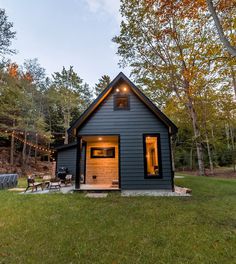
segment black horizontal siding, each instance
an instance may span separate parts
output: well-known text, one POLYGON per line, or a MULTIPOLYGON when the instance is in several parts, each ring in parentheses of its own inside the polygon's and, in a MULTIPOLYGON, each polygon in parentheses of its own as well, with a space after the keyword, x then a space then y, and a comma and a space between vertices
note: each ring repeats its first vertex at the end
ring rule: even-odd
POLYGON ((74 179, 76 172, 76 145, 75 147, 63 150, 58 150, 57 155, 57 172, 60 167, 67 167, 69 171, 69 174, 72 174, 74 179))
POLYGON ((79 135, 90 135, 99 134, 103 135, 110 134, 120 134, 120 164, 121 186, 122 189, 145 189, 149 190, 154 189, 172 189, 171 180, 171 165, 169 149, 169 138, 168 129, 131 91, 130 94, 130 111, 125 110, 123 111, 113 111, 113 96, 114 92, 112 92, 102 104, 97 109, 87 121, 83 125, 78 132, 79 135), (162 167, 163 175, 163 179, 144 179, 144 164, 143 141, 143 135, 148 133, 160 133, 161 141, 162 167))

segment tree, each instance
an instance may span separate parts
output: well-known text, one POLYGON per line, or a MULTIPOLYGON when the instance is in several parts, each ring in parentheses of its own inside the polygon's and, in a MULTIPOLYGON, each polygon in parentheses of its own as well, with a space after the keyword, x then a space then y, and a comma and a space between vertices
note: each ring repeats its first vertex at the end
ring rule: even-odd
MULTIPOLYGON (((0 128, 8 131, 11 135, 10 163, 13 165, 14 161, 14 153, 15 151, 14 146, 15 144, 14 139, 19 133, 24 136, 24 139, 22 151, 22 171, 24 171, 29 156, 31 155, 31 147, 28 148, 28 158, 27 156, 27 146, 26 142, 29 138, 32 142, 37 135, 45 143, 49 142, 50 138, 50 133, 47 132, 45 118, 42 105, 44 94, 40 85, 43 83, 43 77, 41 78, 41 82, 36 81, 35 75, 28 68, 20 67, 15 63, 10 63, 8 66, 1 70, 0 75, 1 84, 0 89, 1 98, 0 99, 0 128)), ((35 154, 37 157, 37 153, 35 150, 35 154)))
POLYGON ((111 80, 109 76, 107 75, 103 75, 99 80, 97 84, 95 84, 95 95, 97 96, 110 84, 111 80))
POLYGON ((22 71, 24 73, 24 77, 30 81, 34 84, 38 86, 38 88, 44 86, 45 82, 46 75, 45 70, 39 63, 37 58, 33 58, 35 59, 29 59, 25 60, 23 64, 22 71))
POLYGON ((56 72, 52 75, 53 79, 52 81, 52 85, 47 92, 48 95, 51 101, 54 105, 57 110, 62 113, 63 118, 62 122, 64 129, 65 136, 64 140, 64 144, 68 144, 68 139, 69 141, 67 130, 70 126, 73 119, 73 114, 77 116, 84 111, 90 102, 91 97, 91 93, 88 84, 82 82, 83 81, 74 70, 71 65, 67 71, 64 66, 61 72, 56 72))
MULTIPOLYGON (((219 37, 224 46, 230 54, 234 57, 236 57, 236 45, 235 47, 233 46, 225 35, 224 30, 221 24, 220 20, 218 16, 212 0, 206 0, 208 8, 209 11, 214 21, 215 26, 217 30, 219 37)), ((235 7, 235 2, 233 1, 221 1, 219 2, 224 2, 224 9, 231 7, 231 8, 235 7)), ((235 28, 233 31, 235 36, 235 28)), ((234 8, 234 12, 236 11, 234 8)), ((234 18, 235 19, 231 21, 233 21, 236 19, 234 18)))
POLYGON ((14 53, 15 52, 14 50, 10 48, 12 41, 15 37, 16 33, 15 31, 12 31, 13 25, 13 23, 8 21, 8 18, 5 12, 5 10, 0 8, 0 55, 2 56, 6 54, 14 53))
POLYGON ((214 77, 213 67, 209 68, 209 60, 214 59, 219 49, 219 45, 216 41, 214 45, 209 45, 206 39, 215 40, 215 36, 211 32, 210 27, 207 22, 208 18, 204 16, 205 5, 194 1, 176 1, 158 0, 154 1, 122 0, 121 13, 123 17, 120 34, 113 39, 118 45, 118 54, 122 57, 121 64, 127 64, 132 67, 132 75, 138 79, 153 80, 157 83, 161 83, 157 89, 162 89, 164 93, 174 94, 185 106, 191 120, 197 152, 199 169, 199 174, 204 176, 203 147, 203 143, 198 116, 196 109, 196 99, 198 95, 205 87, 205 83, 210 83, 214 77))
MULTIPOLYGON (((0 128, 6 130, 11 130, 11 133, 14 133, 15 130, 19 128, 19 122, 21 118, 20 114, 22 103, 25 99, 22 91, 17 84, 18 80, 18 64, 13 63, 8 66, 8 70, 6 72, 3 68, 0 72, 0 81, 1 79, 0 92, 1 95, 0 100, 0 128)), ((12 166, 14 162, 14 147, 15 143, 13 134, 11 134, 10 162, 12 166)))

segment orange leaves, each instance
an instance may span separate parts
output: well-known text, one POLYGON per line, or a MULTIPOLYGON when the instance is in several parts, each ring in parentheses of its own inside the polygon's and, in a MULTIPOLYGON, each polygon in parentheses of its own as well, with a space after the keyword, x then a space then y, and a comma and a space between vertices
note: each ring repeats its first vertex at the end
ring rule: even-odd
POLYGON ((217 10, 220 11, 226 11, 234 7, 236 7, 236 0, 220 0, 217 5, 217 10))
POLYGON ((151 8, 155 9, 156 13, 157 16, 161 17, 161 18, 160 22, 165 23, 171 17, 175 16, 184 19, 184 18, 191 19, 197 19, 199 16, 199 12, 205 11, 207 6, 206 5, 206 1, 204 0, 194 0, 196 1, 188 0, 180 0, 182 1, 176 0, 171 1, 169 0, 146 0, 146 2, 149 8, 151 8))
POLYGON ((16 63, 12 63, 10 64, 9 64, 7 69, 8 73, 11 77, 16 78, 18 77, 18 68, 19 68, 17 64, 16 63))
POLYGON ((184 69, 183 72, 183 76, 185 79, 186 80, 189 82, 191 81, 192 77, 192 71, 191 71, 188 69, 184 69))
POLYGON ((30 73, 28 72, 26 72, 23 77, 24 79, 30 82, 34 81, 33 80, 33 79, 30 73))
POLYGON ((33 78, 31 74, 29 72, 23 73, 23 72, 19 70, 19 66, 15 63, 10 63, 7 68, 7 71, 10 77, 11 76, 13 78, 17 79, 21 79, 31 82, 33 82, 33 78))

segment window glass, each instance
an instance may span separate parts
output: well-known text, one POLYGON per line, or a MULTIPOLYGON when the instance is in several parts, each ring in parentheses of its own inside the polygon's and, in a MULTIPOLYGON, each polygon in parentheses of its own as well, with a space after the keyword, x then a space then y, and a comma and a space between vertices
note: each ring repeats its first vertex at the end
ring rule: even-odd
POLYGON ((129 96, 127 95, 116 95, 114 98, 114 110, 129 110, 129 96))
POLYGON ((159 156, 158 149, 158 144, 159 144, 158 140, 158 136, 145 136, 145 162, 146 176, 150 177, 155 176, 157 177, 160 176, 159 156))
POLYGON ((115 156, 115 147, 110 147, 112 148, 91 148, 91 158, 114 158, 115 156))

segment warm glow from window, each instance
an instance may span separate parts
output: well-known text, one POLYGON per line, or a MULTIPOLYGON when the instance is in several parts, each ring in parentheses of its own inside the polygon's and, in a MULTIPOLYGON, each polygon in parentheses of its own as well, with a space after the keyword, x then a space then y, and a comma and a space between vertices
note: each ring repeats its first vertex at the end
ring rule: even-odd
POLYGON ((146 175, 151 177, 154 176, 159 176, 159 172, 158 155, 158 137, 156 136, 149 136, 145 138, 145 144, 146 154, 145 152, 146 160, 146 175))
POLYGON ((114 96, 114 110, 128 110, 130 109, 129 100, 129 96, 126 94, 121 94, 123 95, 118 95, 114 96))

